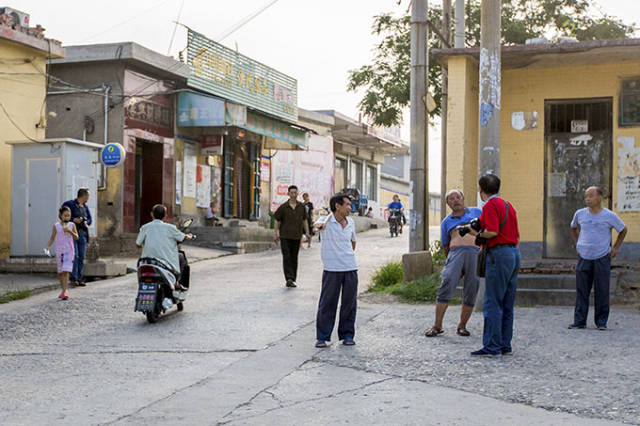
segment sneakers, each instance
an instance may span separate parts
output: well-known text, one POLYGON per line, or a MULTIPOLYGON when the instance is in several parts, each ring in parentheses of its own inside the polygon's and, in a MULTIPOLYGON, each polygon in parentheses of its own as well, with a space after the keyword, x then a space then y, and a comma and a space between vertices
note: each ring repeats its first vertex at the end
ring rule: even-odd
POLYGON ((293 288, 297 287, 297 284, 292 280, 287 280, 285 285, 287 286, 285 287, 293 288))
POLYGON ((498 353, 493 353, 489 352, 484 349, 482 349, 475 351, 471 352, 471 356, 478 357, 488 357, 493 358, 498 357, 501 355, 498 353))
POLYGON ((63 300, 65 300, 69 299, 69 296, 65 293, 67 292, 63 292, 57 297, 63 300))
POLYGON ((568 327, 568 329, 585 329, 586 327, 586 325, 572 324, 571 323, 568 327))

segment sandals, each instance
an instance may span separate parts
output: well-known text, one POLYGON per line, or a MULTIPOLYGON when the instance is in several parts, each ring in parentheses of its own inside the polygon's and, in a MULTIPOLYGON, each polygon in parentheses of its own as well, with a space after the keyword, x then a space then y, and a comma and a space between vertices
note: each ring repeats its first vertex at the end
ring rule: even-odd
POLYGON ((348 338, 343 339, 343 345, 347 346, 351 346, 355 345, 355 341, 351 338, 347 337, 348 338))
POLYGON ((315 345, 316 348, 327 348, 328 345, 327 345, 326 341, 322 340, 317 340, 317 341, 315 345))
POLYGON ((445 331, 440 328, 436 328, 435 326, 428 330, 429 331, 425 332, 425 336, 428 337, 435 337, 440 334, 445 333, 443 332, 445 331))
POLYGON ((464 328, 458 328, 457 331, 457 335, 461 336, 465 336, 466 337, 470 336, 470 332, 464 328))

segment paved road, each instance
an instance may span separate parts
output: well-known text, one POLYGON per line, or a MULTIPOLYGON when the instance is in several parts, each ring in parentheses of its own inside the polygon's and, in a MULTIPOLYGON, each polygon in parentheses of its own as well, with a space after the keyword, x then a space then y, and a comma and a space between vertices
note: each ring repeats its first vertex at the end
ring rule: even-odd
MULTIPOLYGON (((271 252, 225 257, 192 265, 192 290, 184 312, 165 316, 157 324, 149 325, 141 314, 132 311, 136 288, 134 275, 72 289, 69 302, 57 301, 55 291, 0 306, 0 424, 278 424, 512 424, 517 423, 558 424, 606 424, 605 420, 578 417, 564 411, 547 410, 483 395, 482 389, 459 390, 457 385, 411 374, 412 365, 433 361, 414 349, 424 342, 418 323, 410 333, 406 324, 432 315, 432 307, 423 307, 416 318, 402 316, 416 307, 398 304, 361 303, 358 311, 357 346, 350 349, 337 344, 322 352, 314 348, 314 320, 321 270, 318 246, 301 253, 300 287, 294 290, 283 287, 279 252, 271 252), (414 342, 410 360, 402 350, 405 338, 414 342)), ((374 268, 391 258, 398 258, 407 248, 407 238, 389 239, 383 229, 360 234, 358 247, 361 287, 363 291, 374 268)), ((491 375, 492 368, 475 363, 475 371, 491 375)), ((480 316, 474 316, 474 328, 479 328, 480 316)))

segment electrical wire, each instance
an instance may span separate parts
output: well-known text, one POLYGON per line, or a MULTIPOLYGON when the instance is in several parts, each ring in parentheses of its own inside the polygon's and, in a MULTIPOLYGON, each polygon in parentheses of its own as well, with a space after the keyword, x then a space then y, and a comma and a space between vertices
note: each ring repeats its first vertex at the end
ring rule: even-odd
POLYGON ((18 130, 28 139, 33 142, 39 143, 39 141, 29 136, 12 118, 2 102, 0 100, 0 107, 11 124, 18 130))
POLYGON ((220 42, 241 28, 255 18, 279 1, 280 0, 270 0, 270 2, 253 13, 244 18, 220 34, 216 40, 220 42))

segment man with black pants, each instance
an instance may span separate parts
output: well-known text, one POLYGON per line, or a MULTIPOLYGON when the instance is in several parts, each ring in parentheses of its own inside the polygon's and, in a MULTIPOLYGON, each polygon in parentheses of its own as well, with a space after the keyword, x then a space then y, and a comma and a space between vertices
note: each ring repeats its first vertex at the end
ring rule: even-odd
POLYGON ((318 307, 316 325, 317 340, 315 346, 319 348, 327 348, 327 341, 330 341, 335 322, 338 301, 341 295, 341 301, 338 331, 338 339, 343 341, 343 345, 350 346, 355 345, 354 339, 357 302, 357 291, 358 281, 357 266, 355 257, 356 233, 354 221, 349 216, 351 209, 351 202, 348 196, 341 194, 337 194, 330 199, 330 208, 332 212, 329 216, 319 219, 316 225, 322 232, 322 239, 321 256, 323 264, 322 287, 318 307))
POLYGON ((73 268, 71 275, 71 282, 79 286, 86 286, 83 276, 84 259, 87 245, 89 238, 89 233, 88 228, 92 223, 91 213, 87 204, 89 197, 89 190, 86 188, 80 188, 77 192, 77 199, 67 201, 62 205, 68 207, 71 211, 71 219, 75 224, 78 234, 78 239, 74 241, 75 254, 73 268))
POLYGON ((514 306, 516 294, 518 272, 520 267, 519 234, 517 216, 515 209, 509 202, 499 197, 500 179, 492 174, 486 174, 479 179, 479 188, 481 200, 485 202, 480 219, 482 230, 480 234, 472 229, 471 233, 486 240, 487 253, 485 267, 485 291, 483 303, 484 324, 483 337, 483 347, 471 353, 472 356, 489 356, 512 355, 512 349, 511 342, 513 334, 514 306))
POLYGON ((276 211, 274 215, 275 222, 274 227, 274 240, 276 243, 280 242, 283 259, 283 268, 287 287, 298 287, 296 282, 298 265, 298 257, 303 231, 307 237, 309 247, 311 244, 311 237, 309 231, 309 227, 306 210, 303 204, 297 201, 298 189, 295 185, 291 185, 288 189, 289 200, 281 205, 276 211))

